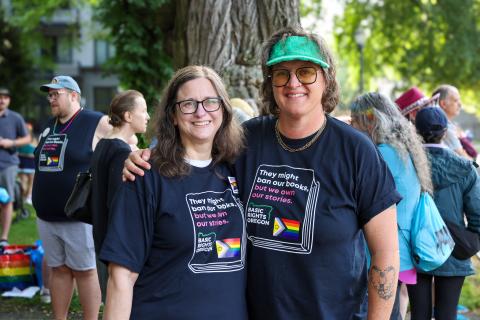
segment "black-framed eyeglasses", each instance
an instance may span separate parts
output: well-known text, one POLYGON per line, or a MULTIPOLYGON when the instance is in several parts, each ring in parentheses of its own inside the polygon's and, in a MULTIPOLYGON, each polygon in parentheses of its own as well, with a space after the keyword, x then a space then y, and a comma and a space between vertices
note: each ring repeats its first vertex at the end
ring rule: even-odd
POLYGON ((192 114, 196 112, 198 108, 199 104, 201 104, 206 112, 213 112, 218 111, 222 104, 222 99, 219 97, 210 97, 200 101, 189 99, 177 102, 174 104, 179 106, 180 110, 183 114, 192 114))
MULTIPOLYGON (((302 67, 295 70, 295 74, 299 82, 303 84, 311 84, 315 82, 317 78, 317 73, 318 69, 311 67, 302 67)), ((290 79, 291 71, 287 69, 273 69, 270 76, 272 80, 272 85, 276 87, 281 87, 286 86, 290 79)))

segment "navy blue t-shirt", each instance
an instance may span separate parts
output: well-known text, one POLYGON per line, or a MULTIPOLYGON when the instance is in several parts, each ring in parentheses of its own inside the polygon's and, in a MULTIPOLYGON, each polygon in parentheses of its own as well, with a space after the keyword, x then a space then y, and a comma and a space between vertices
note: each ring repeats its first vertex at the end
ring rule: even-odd
MULTIPOLYGON (((250 320, 278 319, 352 319, 363 301, 367 290, 367 272, 365 256, 365 242, 361 228, 373 217, 391 206, 401 199, 395 188, 393 178, 374 145, 364 134, 329 116, 324 131, 315 143, 305 150, 297 152, 286 152, 277 141, 275 134, 275 117, 261 117, 246 122, 247 150, 237 162, 236 167, 243 202, 246 206, 245 213, 249 243, 248 254, 248 304, 250 320)), ((312 137, 292 141, 283 136, 283 141, 292 148, 303 147, 312 137)))
POLYGON ((114 197, 110 211, 110 219, 107 233, 99 256, 102 261, 115 263, 139 274, 134 287, 131 319, 224 319, 243 320, 247 318, 245 290, 245 258, 246 236, 242 205, 234 193, 239 191, 226 166, 211 166, 204 168, 192 167, 191 175, 181 178, 168 178, 161 176, 155 168, 145 172, 145 177, 137 177, 135 181, 122 184, 114 197))
POLYGON ((57 122, 55 117, 49 120, 40 137, 39 143, 35 151, 35 178, 33 184, 32 201, 38 217, 43 220, 52 222, 59 221, 75 221, 66 216, 64 208, 72 190, 78 173, 89 169, 91 158, 93 154, 92 145, 94 135, 102 114, 91 110, 83 109, 63 124, 57 122))

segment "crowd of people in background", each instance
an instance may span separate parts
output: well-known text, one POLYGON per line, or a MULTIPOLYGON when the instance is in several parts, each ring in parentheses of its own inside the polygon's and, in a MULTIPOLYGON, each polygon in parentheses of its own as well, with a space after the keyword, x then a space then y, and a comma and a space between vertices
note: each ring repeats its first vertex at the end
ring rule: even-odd
POLYGON ((0 246, 6 246, 13 213, 13 187, 18 176, 23 183, 23 199, 35 208, 39 233, 45 252, 45 276, 55 319, 67 319, 73 291, 77 286, 84 319, 97 319, 101 303, 105 303, 104 319, 383 319, 404 320, 409 304, 412 319, 456 319, 456 310, 465 277, 475 273, 470 259, 461 260, 451 256, 441 267, 427 273, 416 268, 411 250, 410 228, 422 191, 432 195, 443 219, 480 235, 480 182, 476 168, 477 150, 460 127, 453 122, 462 107, 458 89, 451 85, 440 85, 429 98, 414 86, 394 100, 375 92, 362 94, 350 104, 350 115, 337 120, 332 114, 340 101, 335 62, 323 38, 296 27, 276 31, 264 45, 261 58, 263 77, 260 108, 239 98, 230 99, 221 77, 208 66, 188 66, 177 71, 170 80, 155 111, 152 127, 154 142, 149 149, 138 150, 136 134, 145 134, 150 117, 143 94, 129 89, 114 96, 107 116, 80 106, 81 89, 71 76, 57 76, 39 89, 46 92, 52 115, 37 137, 19 114, 8 109, 11 95, 7 89, 0 88, 0 184, 12 198, 2 205, 0 246), (91 224, 67 218, 64 208, 79 172, 90 170, 92 175, 91 224))

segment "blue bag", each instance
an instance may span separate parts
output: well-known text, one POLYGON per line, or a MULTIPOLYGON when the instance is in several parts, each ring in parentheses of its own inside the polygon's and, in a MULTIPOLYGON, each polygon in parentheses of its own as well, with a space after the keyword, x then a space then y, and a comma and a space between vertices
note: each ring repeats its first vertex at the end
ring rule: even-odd
POLYGON ((410 235, 412 255, 414 264, 416 268, 425 271, 431 271, 441 266, 450 256, 454 248, 455 243, 432 198, 427 192, 422 192, 412 220, 410 235))
POLYGON ((10 197, 6 189, 1 187, 0 188, 0 204, 6 204, 10 201, 10 197))

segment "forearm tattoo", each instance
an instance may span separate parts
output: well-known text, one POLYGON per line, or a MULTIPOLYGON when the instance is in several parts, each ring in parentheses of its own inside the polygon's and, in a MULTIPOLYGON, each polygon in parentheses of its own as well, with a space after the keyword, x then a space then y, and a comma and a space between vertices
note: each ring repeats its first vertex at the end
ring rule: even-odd
POLYGON ((389 266, 383 270, 374 265, 371 268, 369 276, 369 281, 372 286, 378 294, 381 299, 387 300, 391 298, 394 294, 394 290, 397 279, 395 268, 393 266, 389 266))

